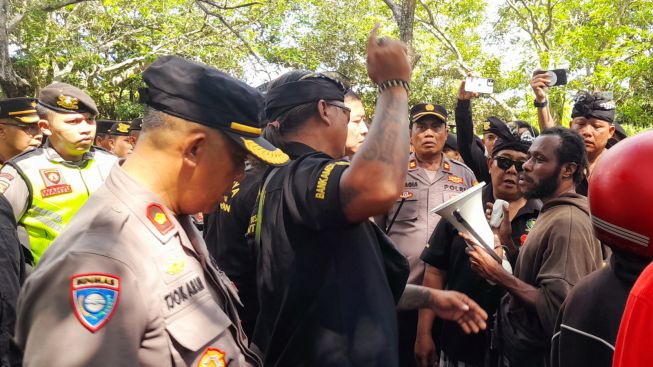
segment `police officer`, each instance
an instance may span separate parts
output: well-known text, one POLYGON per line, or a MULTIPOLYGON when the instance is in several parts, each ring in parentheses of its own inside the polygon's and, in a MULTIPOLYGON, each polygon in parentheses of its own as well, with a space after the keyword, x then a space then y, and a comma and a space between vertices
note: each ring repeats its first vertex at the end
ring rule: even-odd
POLYGON ((48 139, 45 145, 15 157, 6 163, 0 172, 0 190, 10 202, 16 222, 25 229, 29 238, 29 243, 22 243, 30 252, 32 258, 27 261, 35 264, 55 237, 56 238, 93 191, 101 185, 116 160, 115 156, 92 147, 95 133, 95 117, 98 112, 95 103, 87 94, 75 87, 64 83, 53 83, 40 91, 37 109, 40 117, 39 126, 48 139))
POLYGON ((4 162, 28 149, 36 148, 41 145, 43 135, 38 125, 39 118, 36 111, 36 99, 32 98, 12 98, 0 100, 0 165, 4 164, 4 162))
POLYGON ((124 158, 132 152, 133 148, 132 139, 129 134, 130 134, 130 123, 126 122, 119 121, 114 123, 109 131, 107 142, 110 152, 114 154, 120 158, 124 158))
MULTIPOLYGON (((375 222, 386 231, 401 253, 405 255, 410 265, 410 273, 408 284, 421 285, 426 265, 420 260, 420 255, 432 233, 440 220, 440 216, 429 211, 443 202, 472 186, 476 180, 470 169, 460 162, 452 160, 442 153, 448 135, 447 112, 443 106, 430 103, 419 103, 410 109, 410 139, 414 152, 410 157, 407 174, 402 194, 397 199, 395 204, 387 214, 375 218, 375 222)), ((417 310, 399 312, 400 350, 400 365, 405 366, 415 365, 414 349, 417 323, 417 310)))
POLYGON ((112 126, 116 121, 110 120, 96 120, 96 133, 95 137, 94 146, 103 148, 108 151, 110 150, 108 143, 109 130, 110 130, 112 126))
POLYGON ((113 168, 104 186, 95 192, 63 234, 57 239, 28 280, 20 297, 16 339, 25 352, 25 366, 55 365, 60 366, 262 366, 260 359, 249 349, 237 315, 238 294, 228 278, 214 265, 200 234, 193 225, 189 214, 212 211, 234 180, 242 175, 247 152, 271 165, 284 164, 288 157, 259 136, 258 113, 263 104, 260 92, 211 67, 172 56, 163 56, 142 73, 147 89, 141 91, 141 99, 148 106, 139 143, 122 165, 113 168))

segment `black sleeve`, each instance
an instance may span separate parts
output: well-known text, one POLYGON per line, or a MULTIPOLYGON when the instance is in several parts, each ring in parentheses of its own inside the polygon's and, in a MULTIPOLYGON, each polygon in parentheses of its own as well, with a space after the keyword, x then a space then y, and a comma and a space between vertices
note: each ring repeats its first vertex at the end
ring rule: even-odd
POLYGON ((16 225, 11 206, 4 196, 0 195, 0 366, 20 366, 20 356, 16 353, 16 349, 12 347, 12 340, 14 328, 16 320, 16 305, 20 287, 25 275, 25 266, 20 243, 16 231, 16 225))
POLYGON ((479 181, 490 182, 489 173, 487 165, 487 159, 483 151, 475 141, 473 127, 471 103, 469 100, 458 100, 455 111, 456 133, 459 151, 464 162, 473 172, 476 177, 479 181))
POLYGON ((340 200, 340 179, 343 173, 349 166, 349 162, 342 160, 334 160, 325 155, 317 153, 304 156, 291 164, 290 171, 286 176, 284 182, 284 200, 291 216, 295 222, 314 230, 322 230, 346 226, 350 224, 345 217, 340 200))
POLYGON ((448 270, 450 259, 451 244, 456 234, 456 231, 454 226, 444 219, 441 219, 436 228, 433 232, 428 242, 428 246, 425 247, 420 257, 422 261, 432 266, 442 270, 448 270))

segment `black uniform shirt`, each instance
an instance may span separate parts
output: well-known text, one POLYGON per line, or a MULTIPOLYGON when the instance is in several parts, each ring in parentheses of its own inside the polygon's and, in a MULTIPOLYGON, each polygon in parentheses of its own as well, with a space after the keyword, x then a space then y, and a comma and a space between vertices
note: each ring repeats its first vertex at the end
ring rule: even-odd
POLYGON ((353 224, 348 222, 341 208, 339 189, 340 177, 350 164, 343 160, 335 160, 304 145, 295 143, 285 150, 292 156, 300 156, 290 164, 277 170, 266 185, 260 232, 261 243, 258 249, 258 289, 261 309, 253 337, 253 344, 263 352, 266 366, 347 366, 398 366, 396 302, 403 291, 408 274, 407 262, 382 232, 370 221, 353 224))
MULTIPOLYGON (((465 251, 466 243, 458 234, 458 230, 449 222, 443 219, 433 233, 429 241, 429 246, 424 249, 420 258, 426 263, 447 272, 445 285, 445 289, 454 290, 464 293, 476 301, 490 315, 495 312, 503 292, 497 287, 492 286, 483 278, 471 269, 469 258, 465 251)), ((439 342, 439 347, 451 358, 468 363, 479 365, 483 365, 483 357, 486 347, 486 331, 475 335, 465 335, 456 322, 442 321, 439 342)), ((523 243, 528 233, 533 227, 542 205, 540 200, 534 199, 528 201, 520 210, 511 223, 514 244, 519 248, 523 243)), ((483 203, 493 202, 492 187, 488 185, 483 191, 483 203)), ((513 258, 512 266, 516 265, 513 258)))
POLYGON ((225 272, 238 289, 240 298, 244 307, 239 308, 239 313, 245 333, 251 338, 258 311, 258 301, 256 291, 256 255, 248 243, 245 236, 256 201, 262 177, 265 171, 265 166, 254 165, 245 172, 245 177, 239 182, 235 182, 231 191, 227 192, 217 211, 207 216, 204 221, 204 238, 209 252, 214 258, 219 268, 225 272))

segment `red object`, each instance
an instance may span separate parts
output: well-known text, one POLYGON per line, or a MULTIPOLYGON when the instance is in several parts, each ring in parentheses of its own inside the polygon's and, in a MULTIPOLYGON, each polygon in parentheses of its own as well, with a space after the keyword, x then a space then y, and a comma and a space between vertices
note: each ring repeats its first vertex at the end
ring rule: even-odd
POLYGON ((653 205, 653 164, 651 160, 653 156, 653 131, 648 131, 625 139, 607 151, 594 168, 589 181, 589 192, 588 196, 593 225, 597 238, 610 247, 630 253, 653 259, 653 244, 650 239, 653 235, 653 216, 651 212, 653 205))

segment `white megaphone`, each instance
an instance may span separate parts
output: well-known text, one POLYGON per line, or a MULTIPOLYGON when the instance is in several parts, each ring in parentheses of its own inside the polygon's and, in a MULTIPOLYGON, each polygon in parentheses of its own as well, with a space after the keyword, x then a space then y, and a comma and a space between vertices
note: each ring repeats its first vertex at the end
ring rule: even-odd
POLYGON ((482 201, 482 189, 485 185, 485 181, 479 184, 466 190, 458 196, 454 197, 431 210, 445 219, 455 226, 457 230, 474 238, 478 243, 482 245, 491 256, 501 263, 502 259, 494 252, 494 236, 491 228, 486 219, 482 201))

